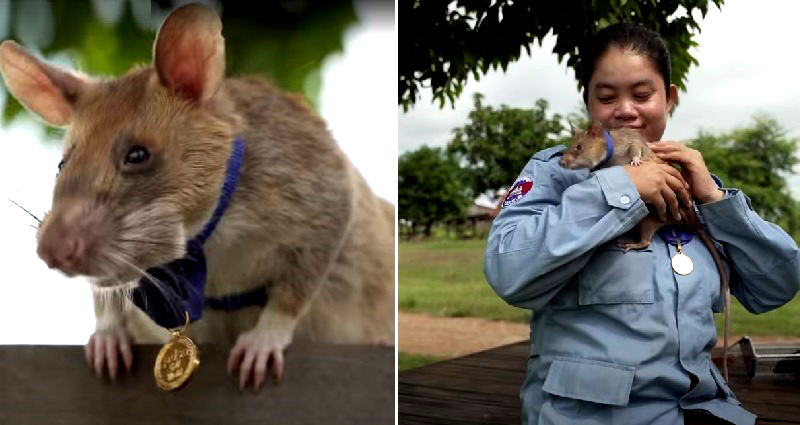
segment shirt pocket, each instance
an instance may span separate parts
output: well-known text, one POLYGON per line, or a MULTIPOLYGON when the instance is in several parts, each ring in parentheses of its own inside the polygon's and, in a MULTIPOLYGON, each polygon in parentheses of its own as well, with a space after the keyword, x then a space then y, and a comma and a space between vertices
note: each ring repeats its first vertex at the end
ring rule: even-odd
POLYGON ((579 290, 578 301, 579 305, 632 303, 641 304, 654 303, 654 276, 655 268, 654 253, 651 247, 641 250, 631 250, 626 252, 623 248, 617 247, 613 241, 599 247, 594 253, 589 261, 577 276, 579 290))
POLYGON ((615 406, 627 406, 636 368, 632 366, 602 361, 576 358, 556 357, 552 362, 542 388, 548 394, 571 399, 615 406))

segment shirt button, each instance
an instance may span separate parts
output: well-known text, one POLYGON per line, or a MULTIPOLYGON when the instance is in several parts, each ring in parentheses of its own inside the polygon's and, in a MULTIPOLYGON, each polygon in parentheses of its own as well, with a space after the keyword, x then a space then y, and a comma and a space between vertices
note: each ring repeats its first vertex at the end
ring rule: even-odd
POLYGON ((630 203, 630 199, 629 196, 625 195, 624 195, 620 198, 620 202, 623 204, 628 204, 630 203))

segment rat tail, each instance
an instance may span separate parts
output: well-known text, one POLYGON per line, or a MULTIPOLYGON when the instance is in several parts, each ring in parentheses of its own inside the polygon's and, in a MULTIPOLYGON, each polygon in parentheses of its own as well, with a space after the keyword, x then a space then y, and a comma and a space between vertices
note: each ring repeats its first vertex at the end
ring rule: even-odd
POLYGON ((730 296, 729 277, 723 263, 723 261, 716 247, 708 233, 702 228, 698 228, 698 233, 711 254, 720 276, 721 284, 721 288, 723 292, 724 304, 723 355, 723 373, 726 381, 728 381, 728 353, 729 339, 730 317, 730 296))

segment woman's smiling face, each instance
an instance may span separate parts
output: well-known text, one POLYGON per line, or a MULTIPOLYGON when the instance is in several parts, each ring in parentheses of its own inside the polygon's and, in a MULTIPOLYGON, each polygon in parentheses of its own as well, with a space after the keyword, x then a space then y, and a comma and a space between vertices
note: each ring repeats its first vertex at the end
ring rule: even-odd
POLYGON ((646 56, 615 46, 610 46, 597 61, 588 86, 588 97, 587 106, 590 119, 601 122, 605 128, 613 129, 627 127, 638 129, 648 142, 660 141, 664 132, 668 114, 677 99, 677 87, 673 84, 669 84, 669 94, 666 90, 664 80, 654 65, 646 56))

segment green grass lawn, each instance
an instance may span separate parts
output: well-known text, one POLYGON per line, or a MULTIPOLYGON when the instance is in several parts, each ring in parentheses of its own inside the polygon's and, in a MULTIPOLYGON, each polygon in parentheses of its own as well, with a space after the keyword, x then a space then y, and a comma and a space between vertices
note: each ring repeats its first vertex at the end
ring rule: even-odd
MULTIPOLYGON (((460 317, 466 316, 525 322, 529 320, 529 311, 509 306, 497 296, 486 282, 482 272, 483 253, 485 240, 431 240, 433 241, 399 242, 399 293, 398 306, 401 311, 418 312, 439 316, 460 317)), ((791 302, 778 309, 759 315, 750 314, 733 299, 731 334, 742 334, 764 336, 800 336, 800 297, 796 297, 791 302)), ((722 314, 716 314, 717 326, 720 331, 723 318, 722 314)))
POLYGON ((530 316, 528 311, 509 306, 496 295, 485 280, 482 271, 482 263, 485 240, 434 240, 432 241, 400 242, 398 248, 399 287, 398 308, 403 311, 418 312, 447 317, 481 317, 499 320, 507 320, 527 322, 530 316))
POLYGON ((398 371, 403 371, 409 369, 415 368, 440 361, 444 360, 446 359, 434 356, 421 355, 399 352, 398 355, 398 371))

